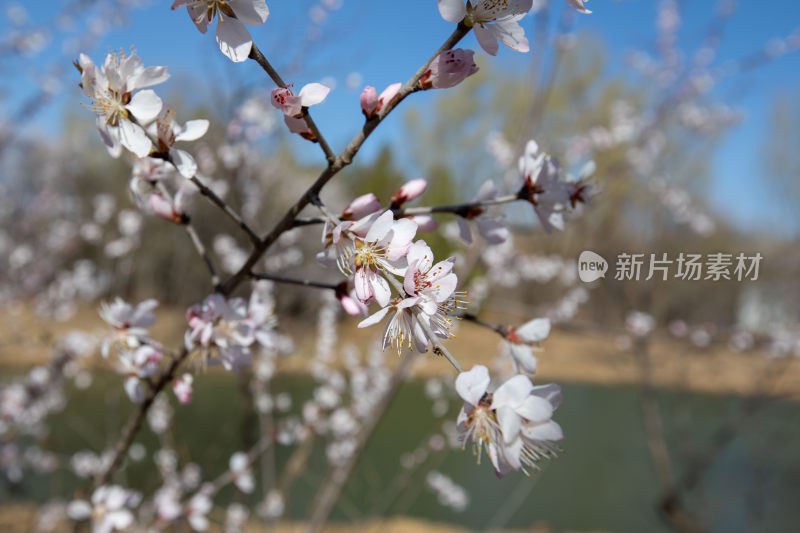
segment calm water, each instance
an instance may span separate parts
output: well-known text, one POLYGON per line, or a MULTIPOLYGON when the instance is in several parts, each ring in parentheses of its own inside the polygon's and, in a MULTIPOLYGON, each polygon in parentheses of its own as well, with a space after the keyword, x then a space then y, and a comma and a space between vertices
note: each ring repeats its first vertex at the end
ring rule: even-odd
MULTIPOLYGON (((625 532, 666 531, 655 510, 659 488, 645 442, 638 388, 563 384, 565 402, 555 416, 565 430, 564 454, 530 479, 519 473, 497 480, 488 464, 476 465, 472 452, 456 450, 433 456, 392 499, 390 489, 399 473, 399 455, 413 450, 437 428, 441 421, 433 416, 421 382, 406 383, 380 425, 333 517, 344 521, 385 509, 384 514, 403 514, 460 524, 477 530, 497 526, 520 528, 543 522, 556 529, 594 529, 625 532), (427 465, 434 466, 468 489, 472 501, 466 511, 458 514, 439 505, 433 493, 423 486, 427 465)), ((753 416, 743 418, 741 397, 665 392, 658 393, 675 470, 681 473, 707 449, 717 428, 736 419, 740 425, 737 435, 725 446, 687 502, 694 514, 715 532, 796 531, 800 513, 800 404, 771 400, 753 416)), ((211 373, 198 378, 194 403, 176 409, 176 434, 191 436, 184 450, 197 462, 206 466, 206 477, 213 477, 226 468, 229 455, 239 448, 241 402, 231 376, 211 373)), ((117 393, 118 388, 96 384, 86 391, 71 391, 71 409, 53 417, 49 446, 65 455, 80 449, 99 449, 126 419, 131 405, 117 393)), ((70 474, 58 473, 49 478, 30 479, 10 494, 8 486, 0 486, 0 498, 44 500, 52 494, 68 495, 77 482, 70 474)), ((317 446, 309 460, 308 474, 296 482, 289 502, 289 515, 294 518, 305 518, 315 486, 326 470, 323 446, 317 446)), ((157 485, 148 459, 129 468, 126 484, 149 491, 157 485)), ((310 379, 293 377, 276 380, 277 389, 307 395, 312 386, 310 379)), ((278 446, 276 455, 279 470, 293 449, 278 446)), ((155 437, 145 428, 139 441, 151 449, 156 445, 155 437)), ((220 502, 233 497, 232 489, 221 493, 220 502)))

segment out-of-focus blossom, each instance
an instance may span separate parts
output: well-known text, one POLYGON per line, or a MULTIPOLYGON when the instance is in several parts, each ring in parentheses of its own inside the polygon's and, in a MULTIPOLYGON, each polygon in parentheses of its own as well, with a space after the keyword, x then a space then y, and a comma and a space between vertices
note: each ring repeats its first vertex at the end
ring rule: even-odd
MULTIPOLYGON (((474 206, 462 216, 458 218, 457 222, 461 239, 468 244, 472 243, 472 234, 468 221, 475 220, 479 234, 490 244, 499 244, 504 242, 510 237, 510 232, 501 219, 486 215, 486 208, 474 206)), ((497 190, 493 180, 487 180, 481 186, 476 196, 472 199, 472 203, 476 203, 494 200, 497 196, 497 190)))
POLYGON ((152 311, 159 303, 153 299, 144 301, 134 307, 124 301, 120 298, 116 298, 111 304, 102 303, 99 313, 102 319, 112 326, 115 331, 114 336, 103 342, 102 355, 107 358, 113 345, 118 344, 125 348, 134 349, 150 337, 147 329, 155 323, 155 315, 152 311))
POLYGON ((340 217, 341 220, 356 220, 381 210, 382 206, 377 197, 372 193, 368 193, 354 199, 343 211, 340 217))
POLYGON ((74 520, 84 520, 91 519, 93 533, 109 533, 126 529, 133 523, 133 515, 128 507, 132 502, 138 499, 136 494, 116 485, 104 485, 95 490, 90 502, 83 500, 75 500, 68 505, 67 512, 68 516, 74 520))
POLYGON ((229 461, 229 467, 234 483, 239 490, 246 493, 251 493, 255 486, 255 481, 250 467, 250 463, 247 454, 243 452, 236 452, 231 457, 229 461))
POLYGON ((551 327, 550 319, 544 318, 538 318, 530 321, 517 328, 509 328, 508 332, 506 337, 510 345, 511 355, 523 371, 532 374, 536 372, 537 358, 533 355, 531 345, 535 345, 544 340, 549 335, 551 327))
POLYGON ((420 77, 420 82, 423 89, 438 88, 442 89, 456 86, 468 77, 476 73, 479 69, 474 61, 474 51, 461 49, 453 49, 442 52, 431 63, 429 69, 420 77))
POLYGON ((181 404, 187 404, 191 402, 193 393, 192 382, 193 384, 193 376, 188 373, 184 373, 183 375, 173 381, 173 390, 178 400, 181 404))
POLYGON ((175 0, 170 9, 177 9, 185 5, 188 13, 193 22, 201 33, 206 33, 208 25, 212 23, 215 17, 219 18, 216 31, 216 39, 221 51, 230 59, 235 62, 242 62, 247 60, 252 48, 252 38, 243 23, 254 26, 262 24, 267 20, 269 13, 265 0, 175 0))
POLYGON ((212 505, 212 500, 201 490, 192 497, 186 505, 186 516, 189 523, 190 527, 196 531, 205 531, 209 525, 209 521, 206 515, 211 511, 212 505))
POLYGON ((563 230, 565 225, 564 215, 571 201, 571 190, 568 183, 560 180, 560 172, 558 161, 543 152, 539 152, 539 146, 533 139, 527 143, 524 155, 519 159, 519 171, 524 183, 519 194, 526 198, 532 205, 545 231, 550 232, 554 229, 563 230))
POLYGON ((484 50, 491 55, 497 55, 499 45, 498 40, 511 49, 521 52, 528 52, 530 48, 523 29, 518 23, 531 9, 533 5, 533 0, 480 0, 476 1, 468 0, 465 5, 464 0, 437 0, 440 13, 445 20, 454 23, 464 22, 467 26, 472 26, 479 43, 484 50))
POLYGON ((568 4, 574 8, 579 12, 585 14, 589 14, 592 12, 586 8, 585 5, 586 0, 566 0, 568 4))

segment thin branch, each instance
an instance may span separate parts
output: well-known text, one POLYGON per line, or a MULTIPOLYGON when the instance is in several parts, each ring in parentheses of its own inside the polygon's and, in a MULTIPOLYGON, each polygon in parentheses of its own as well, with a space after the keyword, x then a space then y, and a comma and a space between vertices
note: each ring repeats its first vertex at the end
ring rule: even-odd
POLYGON ((517 194, 499 197, 491 200, 469 202, 453 205, 431 206, 400 208, 393 210, 397 216, 405 216, 438 213, 453 213, 463 217, 468 217, 470 211, 495 205, 499 205, 525 199, 517 194))
POLYGON ((131 418, 115 447, 111 461, 104 471, 95 478, 94 484, 95 488, 108 483, 116 469, 121 465, 122 461, 139 430, 148 412, 152 406, 157 396, 174 377, 179 367, 189 354, 189 350, 185 348, 174 358, 167 369, 151 387, 145 399, 131 418))
POLYGON ((243 219, 236 211, 198 178, 194 175, 190 180, 199 190, 202 195, 206 197, 215 205, 224 211, 226 215, 234 221, 247 235, 253 244, 257 244, 260 240, 257 234, 243 219))
POLYGON ((490 323, 479 319, 477 316, 469 313, 464 313, 457 316, 464 320, 471 322, 488 329, 492 330, 504 339, 507 339, 509 330, 508 326, 497 324, 490 323))
POLYGON ((220 286, 220 280, 213 263, 205 247, 195 229, 190 222, 187 221, 182 224, 184 227, 198 253, 203 259, 210 273, 213 287, 216 292, 220 286))
MULTIPOLYGON (((410 94, 418 89, 418 81, 433 60, 441 53, 454 47, 471 29, 463 24, 459 24, 456 29, 444 43, 405 84, 398 93, 397 97, 372 118, 366 121, 360 132, 353 138, 345 150, 336 158, 334 162, 324 169, 316 181, 289 209, 282 218, 273 228, 254 248, 244 265, 230 278, 223 284, 222 293, 229 296, 247 277, 252 268, 263 255, 282 234, 294 226, 294 221, 302 210, 310 203, 312 196, 317 196, 330 179, 351 162, 365 141, 374 130, 396 106, 410 94)), ((258 61, 259 52, 254 46, 255 53, 251 52, 251 56, 258 61)), ((279 77, 273 79, 278 83, 279 77)))
POLYGON ((262 273, 255 273, 251 272, 250 276, 255 279, 262 280, 269 280, 282 283, 292 284, 323 289, 337 290, 340 285, 310 280, 292 278, 274 274, 262 273))

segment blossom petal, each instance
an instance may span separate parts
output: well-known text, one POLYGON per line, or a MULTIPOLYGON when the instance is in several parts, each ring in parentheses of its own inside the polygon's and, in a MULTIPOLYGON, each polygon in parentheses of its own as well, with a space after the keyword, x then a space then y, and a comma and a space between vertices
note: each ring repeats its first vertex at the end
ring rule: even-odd
POLYGON ((553 383, 537 386, 533 387, 531 394, 547 399, 553 407, 553 409, 557 409, 560 405, 563 399, 560 386, 553 383))
POLYGON ((497 55, 499 47, 495 34, 490 30, 481 25, 474 25, 474 32, 477 39, 482 48, 489 54, 493 56, 497 55))
POLYGON ((530 394, 533 386, 530 380, 527 376, 519 374, 514 376, 501 385, 494 393, 493 398, 493 406, 498 407, 506 406, 517 407, 521 405, 530 394))
POLYGON ((197 165, 193 157, 188 153, 182 150, 177 149, 173 149, 169 152, 174 165, 181 175, 186 178, 192 178, 197 173, 197 165))
POLYGON ((259 25, 264 23, 267 19, 269 15, 269 9, 264 0, 237 0, 230 2, 230 7, 241 21, 249 25, 259 25))
POLYGON ((170 75, 167 71, 167 67, 163 66, 146 67, 128 82, 128 90, 131 91, 151 86, 162 83, 168 79, 170 75))
POLYGON ((226 17, 217 23, 216 38, 221 52, 234 62, 242 62, 247 60, 252 48, 252 39, 249 32, 241 21, 230 17, 226 17))
POLYGON ((455 387, 460 397, 473 406, 477 406, 481 399, 485 394, 490 382, 490 377, 487 367, 480 365, 476 365, 468 371, 461 372, 455 380, 455 387))
POLYGON ((558 441, 563 439, 563 431, 559 424, 551 419, 546 422, 538 424, 527 424, 523 426, 522 433, 527 439, 546 441, 558 441))
POLYGON ((205 119, 196 119, 187 121, 181 132, 176 135, 175 141, 193 141, 202 137, 207 131, 209 127, 209 121, 205 119))
POLYGON ((363 328, 371 326, 380 323, 384 318, 391 308, 387 307, 384 307, 362 321, 358 324, 358 328, 363 328))
POLYGON ((485 218, 480 218, 477 222, 479 234, 490 244, 500 244, 506 241, 511 236, 510 232, 504 223, 500 220, 485 218))
POLYGON ((392 211, 387 210, 378 217, 371 226, 365 237, 365 241, 370 242, 376 242, 380 240, 392 229, 392 225, 394 221, 392 211))
POLYGON ((524 30, 517 21, 508 20, 510 21, 498 22, 491 26, 490 29, 501 43, 516 51, 524 53, 529 52, 530 48, 529 42, 525 35, 524 30))
POLYGON ((497 420, 502 432, 505 443, 512 443, 519 435, 522 423, 522 420, 515 410, 509 406, 503 406, 496 409, 497 420))
POLYGON ((538 318, 530 321, 515 329, 515 333, 526 342, 539 342, 545 339, 549 335, 551 327, 550 319, 546 318, 538 318))
POLYGON ((473 242, 471 232, 468 221, 463 218, 458 218, 457 223, 459 231, 459 236, 465 243, 470 244, 473 242))
POLYGON ((525 400, 521 406, 516 409, 517 414, 531 422, 544 422, 552 418, 553 408, 549 401, 538 396, 530 395, 525 400))
POLYGON ((374 273, 370 282, 375 299, 378 304, 382 306, 387 306, 391 298, 391 291, 388 282, 381 275, 374 273))
POLYGON ((125 119, 119 121, 119 138, 122 145, 139 157, 146 157, 150 152, 152 147, 152 143, 142 128, 125 119))
POLYGON ((453 23, 459 23, 466 15, 466 6, 464 0, 438 0, 438 6, 441 16, 447 21, 453 23))
POLYGON ((134 94, 129 102, 126 106, 126 109, 131 112, 140 124, 144 125, 153 121, 161 111, 163 106, 163 102, 153 90, 148 89, 140 91, 134 94))
POLYGON ((523 371, 532 374, 536 373, 537 363, 537 358, 534 356, 530 347, 525 345, 515 344, 510 344, 511 355, 523 371))
POLYGON ((307 107, 318 104, 325 100, 330 91, 330 88, 320 83, 311 83, 304 86, 300 91, 299 96, 301 99, 302 106, 307 107))

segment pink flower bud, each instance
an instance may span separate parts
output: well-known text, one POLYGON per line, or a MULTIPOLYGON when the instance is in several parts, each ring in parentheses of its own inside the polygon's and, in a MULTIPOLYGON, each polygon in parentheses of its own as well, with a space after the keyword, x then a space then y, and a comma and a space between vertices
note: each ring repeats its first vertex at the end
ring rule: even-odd
POLYGON ((402 86, 402 83, 396 83, 387 87, 381 94, 378 100, 378 104, 375 112, 380 112, 384 108, 389 105, 396 98, 399 91, 402 86))
POLYGON ((342 213, 341 218, 347 220, 361 219, 363 217, 380 210, 382 206, 377 197, 372 193, 368 193, 353 200, 345 209, 342 213))
POLYGON ((420 196, 427 189, 427 180, 420 178, 406 182, 393 196, 392 199, 392 207, 398 207, 420 196))
POLYGON ((283 87, 272 89, 270 100, 273 106, 280 110, 286 115, 290 117, 295 117, 301 115, 302 111, 302 100, 300 96, 295 96, 289 88, 283 87))
POLYGON ((473 59, 474 54, 472 50, 456 49, 443 52, 436 57, 432 62, 429 68, 420 79, 423 89, 438 88, 447 88, 452 87, 460 83, 469 76, 475 73, 479 70, 473 59))
POLYGON ((348 290, 348 282, 344 281, 337 286, 336 292, 336 296, 345 312, 352 316, 365 316, 367 308, 363 303, 352 297, 348 290))
POLYGON ((156 215, 165 220, 172 222, 179 223, 181 220, 181 214, 175 211, 172 204, 160 194, 154 193, 149 196, 148 202, 150 207, 156 215))
POLYGON ((409 217, 412 220, 418 225, 418 232, 430 232, 435 231, 438 227, 438 223, 435 218, 431 215, 424 214, 426 215, 416 215, 409 217))
POLYGON ((376 89, 371 86, 366 86, 363 91, 360 97, 360 101, 362 112, 367 118, 372 117, 376 112, 378 104, 378 97, 376 89))

